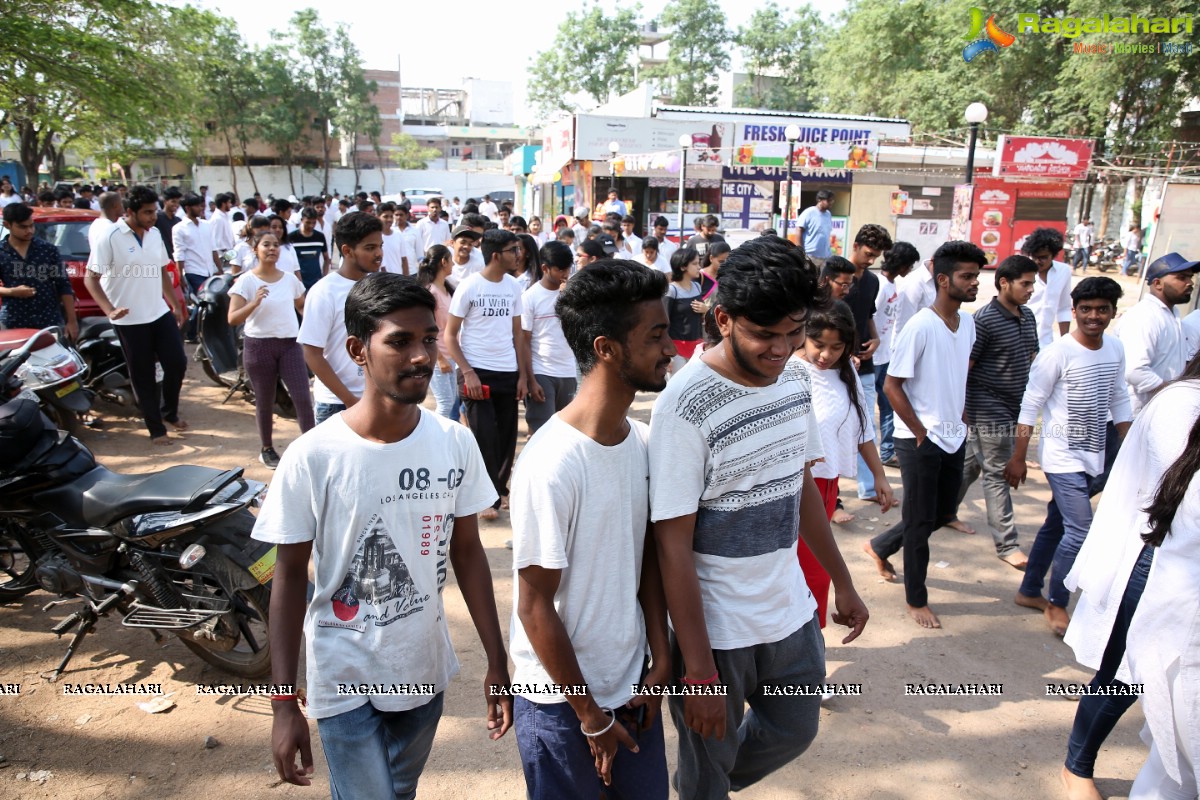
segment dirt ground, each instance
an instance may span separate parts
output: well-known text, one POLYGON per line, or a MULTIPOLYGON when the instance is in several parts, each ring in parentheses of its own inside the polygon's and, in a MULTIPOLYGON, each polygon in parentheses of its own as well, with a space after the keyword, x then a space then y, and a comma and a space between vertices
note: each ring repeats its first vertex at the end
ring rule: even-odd
MULTIPOLYGON (((997 800, 1040 800, 1062 797, 1059 773, 1076 704, 1044 693, 1046 682, 1082 682, 1091 678, 1037 614, 1012 605, 1021 574, 995 558, 978 483, 968 494, 960 515, 981 532, 972 537, 945 528, 934 534, 929 582, 931 606, 942 616, 944 630, 922 631, 905 614, 902 586, 883 583, 860 548, 865 539, 898 519, 898 509, 881 516, 877 507, 847 498, 846 505, 859 519, 834 531, 872 618, 862 638, 847 647, 839 644, 843 632, 832 626, 826 631, 829 682, 862 684, 862 696, 834 698, 823 706, 820 735, 802 758, 736 797, 754 800, 993 798, 997 800), (1003 683, 1002 696, 904 696, 905 683, 1003 683)), ((38 676, 56 665, 66 646, 48 628, 71 609, 40 610, 52 597, 40 591, 0 609, 0 684, 19 684, 20 695, 0 695, 0 796, 7 798, 159 798, 328 798, 330 793, 314 724, 316 775, 312 788, 280 785, 271 762, 269 700, 198 695, 196 685, 232 682, 171 638, 159 647, 148 634, 107 619, 83 644, 60 684, 48 684, 38 676), (62 683, 162 683, 178 705, 168 713, 149 715, 135 705, 146 698, 64 696, 62 683)), ((450 587, 444 601, 463 671, 447 693, 446 709, 417 797, 426 799, 517 800, 525 795, 514 735, 492 743, 485 734, 482 693, 484 660, 460 594, 450 587)), ((147 472, 182 462, 224 468, 243 466, 249 477, 268 481, 271 474, 258 461, 252 407, 238 398, 221 405, 223 394, 192 363, 185 386, 183 412, 194 430, 173 449, 152 448, 140 423, 108 405, 99 407, 109 422, 104 431, 83 434, 102 464, 120 472, 147 472)), ((1138 735, 1144 719, 1138 706, 1126 714, 1098 756, 1097 783, 1106 796, 1125 797, 1146 753, 1138 735)), ((506 513, 498 521, 481 525, 505 632, 511 610, 511 534, 506 513)), ((1022 546, 1029 548, 1050 494, 1041 471, 1031 470, 1029 483, 1014 498, 1022 546)), ((293 422, 276 424, 276 445, 279 450, 299 434, 293 422)), ((653 396, 641 396, 633 414, 648 421, 653 396)), ((675 735, 667 724, 668 754, 674 764, 675 735)), ((855 497, 852 482, 843 481, 843 498, 855 497)), ((889 468, 889 478, 899 491, 899 474, 889 468)))

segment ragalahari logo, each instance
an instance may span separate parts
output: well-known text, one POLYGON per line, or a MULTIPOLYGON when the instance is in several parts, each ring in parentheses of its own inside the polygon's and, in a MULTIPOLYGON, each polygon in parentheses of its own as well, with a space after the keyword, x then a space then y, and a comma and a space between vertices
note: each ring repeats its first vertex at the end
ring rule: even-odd
POLYGON ((1012 45, 1016 40, 1014 36, 1001 30, 996 24, 994 15, 987 16, 985 21, 985 12, 979 8, 973 6, 970 10, 971 22, 970 31, 967 37, 970 43, 963 49, 963 58, 968 63, 981 54, 988 52, 996 52, 1001 47, 1006 48, 1012 45))

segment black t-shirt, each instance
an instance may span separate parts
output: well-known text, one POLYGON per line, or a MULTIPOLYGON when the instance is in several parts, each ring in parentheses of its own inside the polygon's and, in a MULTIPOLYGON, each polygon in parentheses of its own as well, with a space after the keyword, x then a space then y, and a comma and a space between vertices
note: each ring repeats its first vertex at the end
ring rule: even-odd
POLYGON ((725 238, 719 234, 714 234, 710 237, 705 237, 699 234, 694 235, 687 240, 686 246, 693 247, 698 251, 700 258, 700 267, 706 267, 709 263, 708 249, 711 245, 717 242, 726 242, 725 238))
MULTIPOLYGON (((868 268, 855 282, 845 299, 855 317, 859 348, 870 338, 869 325, 874 316, 879 288, 879 278, 868 268)), ((858 370, 860 374, 874 374, 873 359, 863 359, 858 370)))
POLYGON ((169 217, 164 211, 160 210, 157 213, 155 225, 161 235, 169 257, 174 261, 172 230, 174 226, 182 221, 179 217, 173 215, 169 217))
POLYGON ((307 289, 322 277, 322 260, 326 252, 326 238, 322 232, 315 230, 311 236, 305 236, 299 229, 290 233, 287 238, 294 248, 300 268, 301 279, 307 289))

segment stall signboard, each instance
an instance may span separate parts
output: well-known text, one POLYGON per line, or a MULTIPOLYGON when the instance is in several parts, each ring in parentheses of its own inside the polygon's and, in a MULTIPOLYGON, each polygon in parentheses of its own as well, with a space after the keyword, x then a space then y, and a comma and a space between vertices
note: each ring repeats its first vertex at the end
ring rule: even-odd
POLYGON ((808 170, 853 171, 874 169, 877 162, 879 143, 882 138, 908 136, 909 124, 876 120, 769 117, 736 124, 735 147, 730 164, 741 167, 771 167, 786 170, 790 151, 793 170, 808 170), (795 124, 799 129, 799 138, 790 143, 785 136, 788 124, 795 124))
POLYGON ((989 265, 994 266, 1000 258, 1012 251, 1012 225, 1015 209, 1017 192, 1014 186, 1005 185, 1003 181, 992 181, 985 183, 981 180, 976 188, 970 240, 983 250, 989 265))
POLYGON ((1062 180, 1081 180, 1085 178, 1090 167, 1095 144, 1094 140, 1046 137, 1001 135, 999 140, 992 173, 994 177, 1031 178, 1062 180))
POLYGON ((833 255, 845 257, 847 250, 847 240, 849 228, 849 216, 833 216, 831 229, 830 242, 831 254, 833 255))
POLYGON ((623 161, 626 172, 645 171, 635 167, 635 157, 646 159, 660 156, 664 167, 671 154, 678 156, 682 151, 678 141, 683 133, 691 136, 693 144, 688 151, 688 165, 720 165, 728 160, 732 144, 726 132, 731 126, 727 123, 704 120, 671 120, 656 118, 615 117, 581 114, 575 117, 574 159, 606 162, 612 158, 610 144, 615 141, 619 147, 618 159, 623 161))
POLYGON ((974 184, 962 184, 954 187, 954 191, 952 205, 951 222, 948 235, 949 240, 967 240, 970 235, 970 225, 974 192, 974 184))
POLYGON ((573 120, 566 119, 549 125, 544 129, 540 160, 532 182, 542 184, 555 182, 554 174, 562 171, 572 161, 573 145, 573 120))
POLYGON ((722 181, 721 218, 724 227, 759 229, 770 220, 774 195, 774 183, 762 181, 722 181))

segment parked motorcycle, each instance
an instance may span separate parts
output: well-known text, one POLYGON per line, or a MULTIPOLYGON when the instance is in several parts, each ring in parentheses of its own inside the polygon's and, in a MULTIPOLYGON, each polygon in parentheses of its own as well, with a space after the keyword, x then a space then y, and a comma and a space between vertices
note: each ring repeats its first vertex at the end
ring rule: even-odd
MULTIPOLYGON (((243 365, 242 329, 228 323, 229 293, 238 276, 226 273, 210 276, 201 286, 197 299, 197 327, 199 343, 194 356, 207 376, 216 384, 229 389, 223 402, 227 402, 239 391, 249 403, 254 403, 253 384, 243 365)), ((296 418, 295 406, 283 382, 280 378, 276 387, 275 411, 283 418, 296 418)))
MULTIPOLYGON (((89 317, 81 320, 78 342, 78 349, 87 365, 88 373, 85 386, 101 399, 122 406, 134 406, 136 402, 124 353, 112 323, 105 317, 89 317)), ((156 366, 158 381, 162 379, 161 367, 156 366)))
POLYGON ((1101 272, 1106 272, 1119 266, 1123 259, 1124 251, 1119 242, 1111 239, 1105 239, 1093 247, 1089 260, 1089 265, 1096 268, 1101 272))
POLYGON ((69 431, 77 431, 80 424, 79 415, 88 412, 92 406, 92 396, 82 383, 88 372, 87 365, 79 352, 64 338, 60 328, 48 328, 41 331, 17 328, 0 331, 0 351, 27 345, 31 348, 27 360, 18 366, 15 374, 26 390, 35 396, 42 409, 58 428, 69 431))
POLYGON ((61 676, 84 637, 93 630, 100 618, 115 610, 125 626, 148 629, 158 642, 168 630, 202 659, 235 675, 252 678, 270 674, 270 650, 268 637, 270 581, 274 570, 275 547, 248 537, 255 520, 248 508, 257 507, 266 491, 265 484, 243 478, 241 469, 223 471, 196 466, 176 466, 145 475, 116 474, 99 465, 87 447, 52 424, 23 389, 15 376, 34 350, 36 336, 18 350, 0 353, 0 537, 0 601, 12 601, 40 588, 59 596, 42 610, 76 602, 82 606, 50 629, 59 636, 75 630, 67 651, 50 679, 61 676))

